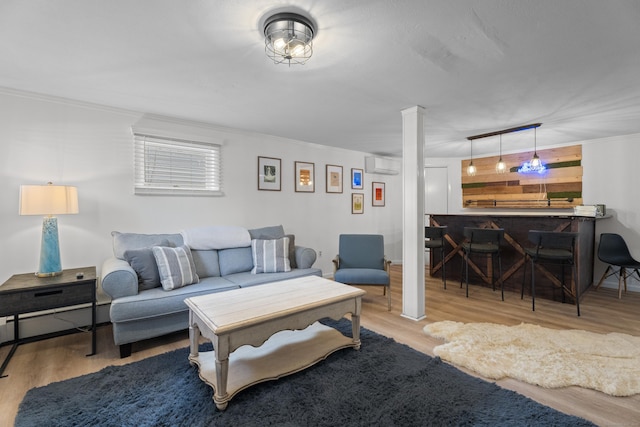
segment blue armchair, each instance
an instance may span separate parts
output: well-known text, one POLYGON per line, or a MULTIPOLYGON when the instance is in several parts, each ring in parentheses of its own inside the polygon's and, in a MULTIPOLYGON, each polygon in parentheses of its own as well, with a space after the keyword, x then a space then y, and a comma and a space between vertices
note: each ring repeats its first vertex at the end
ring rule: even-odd
POLYGON ((333 261, 334 265, 334 280, 346 284, 352 285, 383 286, 384 292, 387 296, 388 310, 391 310, 391 301, 389 267, 392 262, 387 260, 384 254, 384 241, 382 235, 359 234, 340 234, 339 239, 339 253, 333 261))

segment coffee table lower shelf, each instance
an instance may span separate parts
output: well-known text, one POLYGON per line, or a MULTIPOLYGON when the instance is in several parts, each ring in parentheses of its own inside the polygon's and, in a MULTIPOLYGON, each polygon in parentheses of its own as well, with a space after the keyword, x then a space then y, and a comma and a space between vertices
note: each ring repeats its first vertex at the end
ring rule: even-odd
POLYGON ((214 400, 218 408, 222 410, 226 408, 228 402, 239 392, 251 386, 264 381, 274 380, 300 371, 313 365, 338 350, 350 347, 358 349, 360 345, 359 340, 355 344, 353 339, 345 336, 337 330, 317 322, 302 330, 291 331, 287 330, 278 332, 273 335, 258 348, 246 344, 229 355, 228 373, 225 398, 220 400, 215 396, 216 380, 216 364, 215 351, 200 352, 189 356, 189 361, 199 367, 199 376, 203 381, 214 389, 214 400))

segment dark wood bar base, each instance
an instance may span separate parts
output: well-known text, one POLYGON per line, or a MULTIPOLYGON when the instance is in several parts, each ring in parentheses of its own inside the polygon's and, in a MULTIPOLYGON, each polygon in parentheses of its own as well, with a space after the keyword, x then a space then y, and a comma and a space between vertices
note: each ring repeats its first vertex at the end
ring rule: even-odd
MULTIPOLYGON (((502 275, 497 282, 504 281, 504 289, 519 293, 524 282, 524 294, 530 296, 531 266, 527 266, 526 279, 524 275, 525 252, 523 248, 532 246, 528 239, 528 230, 559 231, 569 231, 579 233, 576 249, 576 263, 577 277, 573 277, 571 268, 564 268, 565 280, 573 296, 582 294, 593 283, 593 272, 596 217, 537 215, 441 215, 430 215, 430 226, 448 226, 445 254, 447 277, 453 283, 459 282, 464 276, 464 271, 461 245, 464 240, 463 227, 500 228, 505 229, 504 240, 501 245, 502 275)), ((575 303, 575 299, 562 290, 561 265, 536 265, 536 297, 562 301, 570 303, 575 303)), ((470 259, 469 272, 469 284, 492 287, 492 271, 491 258, 477 255, 470 259)), ((442 263, 439 251, 431 251, 430 256, 430 275, 439 275, 442 263)))

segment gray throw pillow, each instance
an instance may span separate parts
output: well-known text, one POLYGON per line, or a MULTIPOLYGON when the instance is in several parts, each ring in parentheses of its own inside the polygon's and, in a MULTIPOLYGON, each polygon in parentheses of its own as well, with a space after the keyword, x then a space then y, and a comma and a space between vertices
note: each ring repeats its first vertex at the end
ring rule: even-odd
POLYGON ((161 283, 164 290, 173 290, 191 284, 199 282, 191 252, 188 246, 183 245, 175 248, 154 246, 152 249, 158 268, 161 283))
POLYGON ((271 226, 248 230, 250 235, 251 239, 277 239, 281 238, 285 236, 284 230, 282 224, 277 226, 271 226))
MULTIPOLYGON (((132 249, 125 250, 124 255, 124 259, 129 263, 136 273, 138 277, 138 287, 139 291, 155 288, 161 286, 160 278, 156 261, 151 247, 146 248, 132 249)), ((158 246, 169 246, 169 240, 162 240, 158 246)))

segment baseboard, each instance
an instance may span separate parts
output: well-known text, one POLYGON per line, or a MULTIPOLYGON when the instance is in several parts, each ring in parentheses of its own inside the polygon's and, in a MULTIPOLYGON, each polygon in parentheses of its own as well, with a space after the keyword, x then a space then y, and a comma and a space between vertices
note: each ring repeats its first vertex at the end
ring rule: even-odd
MULTIPOLYGON (((27 338, 64 331, 76 328, 83 328, 91 325, 91 304, 82 304, 82 305, 21 315, 19 320, 20 338, 27 338)), ((0 325, 0 345, 14 340, 14 317, 3 317, 0 320, 4 320, 0 325)), ((106 303, 98 304, 96 308, 96 324, 110 323, 109 312, 110 303, 106 303)))
MULTIPOLYGON (((627 278, 627 292, 640 292, 640 283, 637 279, 627 278)), ((619 285, 617 279, 606 279, 601 286, 602 288, 613 289, 617 291, 619 285)))

